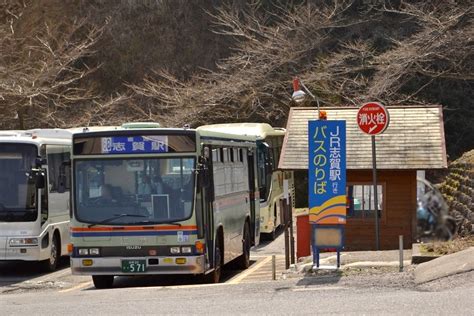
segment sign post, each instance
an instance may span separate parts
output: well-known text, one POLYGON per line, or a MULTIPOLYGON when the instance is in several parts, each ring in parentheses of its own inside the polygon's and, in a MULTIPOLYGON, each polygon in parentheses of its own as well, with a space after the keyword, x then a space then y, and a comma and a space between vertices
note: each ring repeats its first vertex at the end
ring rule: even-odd
POLYGON ((376 148, 375 135, 383 133, 389 124, 389 113, 383 105, 377 102, 370 102, 360 106, 357 116, 357 122, 361 131, 371 136, 372 148, 373 181, 374 198, 375 218, 376 249, 376 250, 380 250, 380 242, 379 215, 378 198, 376 166, 376 148))
POLYGON ((308 172, 309 214, 309 221, 312 225, 312 235, 313 261, 319 269, 319 253, 321 249, 333 248, 337 249, 337 268, 340 268, 340 252, 344 245, 344 225, 346 221, 346 121, 339 121, 314 120, 308 122, 308 134, 309 156, 308 172))

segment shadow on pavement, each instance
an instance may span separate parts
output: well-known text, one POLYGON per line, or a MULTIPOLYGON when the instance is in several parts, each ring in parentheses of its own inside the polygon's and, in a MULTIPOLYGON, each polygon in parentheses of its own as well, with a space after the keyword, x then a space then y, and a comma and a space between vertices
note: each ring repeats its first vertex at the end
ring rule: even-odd
MULTIPOLYGON (((15 261, 4 261, 0 263, 0 286, 7 286, 18 283, 22 282, 52 273, 53 272, 45 272, 42 266, 41 262, 15 261)), ((69 268, 69 257, 64 257, 60 259, 60 260, 56 271, 64 269, 69 268)))
POLYGON ((303 286, 322 285, 333 284, 338 283, 342 276, 342 271, 338 270, 334 271, 323 271, 321 270, 311 275, 307 275, 303 278, 297 282, 296 286, 303 286))
MULTIPOLYGON (((203 276, 185 275, 142 275, 140 276, 117 276, 114 280, 114 288, 146 287, 167 286, 192 285, 206 284, 205 278, 203 276)), ((220 283, 224 283, 246 270, 236 270, 233 264, 229 263, 223 269, 220 283)), ((257 262, 251 259, 249 269, 257 262)), ((86 290, 96 290, 92 287, 86 290)))

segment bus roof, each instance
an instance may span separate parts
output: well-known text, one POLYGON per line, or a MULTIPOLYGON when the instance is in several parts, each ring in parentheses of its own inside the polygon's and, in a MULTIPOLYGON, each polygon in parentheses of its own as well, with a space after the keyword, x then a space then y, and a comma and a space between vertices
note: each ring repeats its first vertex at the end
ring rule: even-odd
MULTIPOLYGON (((141 132, 145 133, 148 131, 158 132, 156 131, 173 134, 185 131, 190 131, 195 132, 202 138, 217 138, 230 140, 234 139, 239 140, 255 142, 256 140, 256 134, 248 133, 243 133, 235 129, 216 129, 214 125, 209 125, 198 127, 197 129, 183 128, 167 128, 161 127, 157 124, 147 123, 139 123, 126 123, 121 126, 95 127, 84 128, 79 131, 74 133, 74 135, 80 137, 82 133, 85 137, 98 136, 102 136, 112 134, 123 135, 129 133, 127 132, 134 133, 141 132)), ((270 125, 266 124, 272 131, 274 130, 270 125)), ((284 133, 278 131, 284 135, 284 133)))
POLYGON ((269 136, 285 136, 285 128, 276 128, 266 123, 227 123, 225 124, 217 124, 205 125, 198 128, 198 130, 205 130, 211 132, 218 132, 236 135, 249 136, 253 136, 258 138, 256 139, 264 139, 269 136))
POLYGON ((72 138, 73 130, 63 129, 32 129, 28 130, 8 130, 0 131, 0 142, 7 143, 17 143, 42 144, 67 144, 71 142, 72 138))

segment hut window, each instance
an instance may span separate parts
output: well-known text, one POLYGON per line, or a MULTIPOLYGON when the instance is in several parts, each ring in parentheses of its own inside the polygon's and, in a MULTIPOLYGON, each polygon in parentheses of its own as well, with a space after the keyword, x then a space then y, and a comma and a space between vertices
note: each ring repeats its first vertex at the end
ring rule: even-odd
MULTIPOLYGON (((348 203, 347 216, 351 218, 375 218, 375 210, 374 193, 373 186, 369 184, 355 184, 353 185, 349 185, 347 188, 348 203)), ((377 186, 378 204, 378 210, 383 212, 383 188, 382 184, 377 186)))

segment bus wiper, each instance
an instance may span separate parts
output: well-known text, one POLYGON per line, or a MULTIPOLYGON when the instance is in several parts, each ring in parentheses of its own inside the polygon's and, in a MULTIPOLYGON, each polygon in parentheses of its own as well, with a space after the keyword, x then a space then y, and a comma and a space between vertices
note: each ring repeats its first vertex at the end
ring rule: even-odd
POLYGON ((182 224, 178 222, 169 221, 171 222, 159 222, 147 220, 148 221, 141 221, 134 224, 154 224, 158 225, 163 224, 169 224, 179 226, 180 226, 181 228, 182 224))
POLYGON ((157 224, 169 224, 179 226, 181 227, 182 225, 181 223, 173 221, 168 221, 170 222, 160 222, 157 224))
POLYGON ((123 217, 149 217, 145 215, 135 214, 129 214, 123 213, 125 214, 114 214, 114 216, 101 221, 97 223, 93 223, 88 225, 89 228, 98 225, 105 224, 107 223, 123 217))

